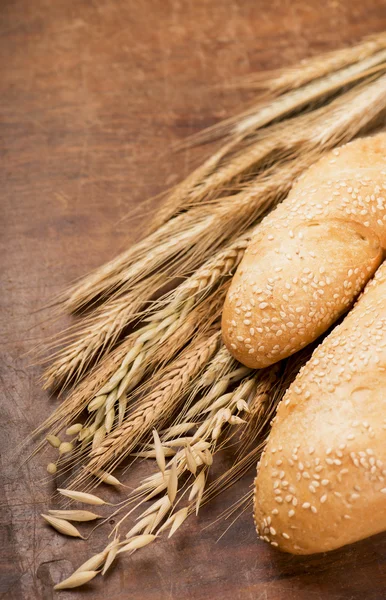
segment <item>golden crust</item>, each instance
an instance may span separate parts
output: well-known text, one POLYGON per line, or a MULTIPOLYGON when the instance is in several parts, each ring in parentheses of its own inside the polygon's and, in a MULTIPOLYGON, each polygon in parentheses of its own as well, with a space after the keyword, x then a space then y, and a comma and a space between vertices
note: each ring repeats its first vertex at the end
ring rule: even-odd
POLYGON ((222 322, 223 340, 230 352, 242 363, 253 368, 262 368, 292 354, 314 340, 348 309, 380 264, 386 244, 386 134, 382 133, 374 137, 357 140, 329 153, 309 169, 297 182, 286 200, 263 221, 251 243, 234 277, 225 302, 222 322))
POLYGON ((307 554, 331 550, 386 530, 386 302, 386 263, 383 264, 354 308, 340 325, 318 347, 288 390, 279 407, 255 483, 254 515, 256 528, 261 538, 285 551, 297 554, 307 554))

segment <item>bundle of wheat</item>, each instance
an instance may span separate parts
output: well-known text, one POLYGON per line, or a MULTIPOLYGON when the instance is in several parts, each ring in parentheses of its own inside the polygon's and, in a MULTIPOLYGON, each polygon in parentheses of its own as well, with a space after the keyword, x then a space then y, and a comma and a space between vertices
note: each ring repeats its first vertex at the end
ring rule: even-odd
MULTIPOLYGON (((55 588, 60 589, 82 586, 101 571, 103 575, 118 555, 134 551, 154 541, 167 528, 171 537, 191 512, 198 512, 200 505, 241 477, 256 461, 263 447, 276 406, 288 384, 287 370, 294 371, 293 359, 257 372, 239 365, 221 344, 220 319, 223 302, 232 277, 260 220, 287 195, 297 177, 326 151, 374 127, 386 110, 386 34, 379 34, 350 49, 339 50, 270 75, 265 84, 260 74, 238 83, 268 91, 252 108, 188 140, 188 145, 226 138, 222 146, 168 195, 146 238, 72 287, 61 299, 66 309, 81 314, 73 327, 50 344, 50 363, 44 375, 44 386, 67 392, 63 401, 40 428, 59 456, 47 466, 48 473, 69 473, 69 488, 59 490, 66 498, 95 506, 105 502, 87 489, 95 483, 121 484, 112 472, 122 461, 140 457, 156 461, 157 470, 111 511, 122 515, 114 531, 114 540, 55 588), (209 485, 208 474, 217 451, 240 438, 233 467, 209 485), (134 510, 159 495, 121 540, 123 525, 134 510), (165 291, 165 286, 175 281, 173 291, 165 291)), ((80 522, 100 518, 92 512, 72 509, 51 511, 43 518, 60 533, 81 538, 81 533, 70 521, 80 522)), ((250 493, 241 502, 249 502, 250 493)))

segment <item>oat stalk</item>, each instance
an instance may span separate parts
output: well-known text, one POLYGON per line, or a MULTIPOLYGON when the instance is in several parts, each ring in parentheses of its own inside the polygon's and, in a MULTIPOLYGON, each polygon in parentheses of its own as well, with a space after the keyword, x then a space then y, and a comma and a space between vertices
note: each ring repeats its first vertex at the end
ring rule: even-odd
MULTIPOLYGON (((112 470, 142 441, 155 426, 162 427, 163 423, 173 415, 189 390, 189 384, 198 376, 218 347, 220 336, 219 330, 214 332, 210 331, 194 342, 172 363, 161 373, 154 389, 142 397, 128 417, 121 426, 112 431, 90 454, 85 473, 92 473, 99 469, 105 469, 112 470)), ((81 474, 78 482, 84 478, 81 474)))

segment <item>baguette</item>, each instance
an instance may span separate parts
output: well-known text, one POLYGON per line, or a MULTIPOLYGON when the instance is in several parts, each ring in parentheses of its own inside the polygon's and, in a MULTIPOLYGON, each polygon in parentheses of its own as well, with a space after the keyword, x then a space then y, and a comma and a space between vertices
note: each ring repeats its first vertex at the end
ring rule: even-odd
POLYGON ((317 348, 309 361, 301 370, 279 405, 266 448, 261 459, 255 484, 254 513, 256 527, 260 537, 282 550, 297 554, 310 554, 334 549, 386 530, 386 302, 386 266, 385 262, 350 313, 317 348))
POLYGON ((251 242, 230 286, 223 311, 222 328, 225 345, 237 360, 252 368, 263 368, 294 353, 314 340, 329 328, 333 322, 349 308, 381 262, 386 245, 386 132, 375 136, 356 140, 330 152, 307 170, 294 186, 286 200, 263 220, 251 242))

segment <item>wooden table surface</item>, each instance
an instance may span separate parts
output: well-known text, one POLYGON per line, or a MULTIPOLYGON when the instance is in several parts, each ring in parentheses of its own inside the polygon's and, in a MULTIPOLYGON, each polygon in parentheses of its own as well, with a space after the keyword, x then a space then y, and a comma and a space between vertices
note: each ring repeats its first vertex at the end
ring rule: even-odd
MULTIPOLYGON (((69 541, 42 524, 39 514, 53 491, 45 473, 46 455, 22 464, 32 445, 20 446, 51 409, 54 401, 41 390, 38 380, 42 369, 28 352, 70 321, 64 318, 54 323, 50 310, 41 310, 67 284, 118 253, 141 235, 142 221, 130 222, 125 218, 140 203, 171 185, 189 171, 189 151, 173 157, 167 152, 170 144, 241 109, 250 95, 235 89, 223 89, 236 76, 285 64, 321 51, 359 40, 362 35, 386 29, 386 3, 380 0, 126 0, 2 0, 0 15, 0 91, 1 187, 0 246, 1 289, 0 306, 1 356, 1 451, 0 596, 8 600, 64 599, 155 600, 245 600, 380 600, 386 598, 386 538, 384 534, 329 555, 304 558, 280 554, 256 539, 250 514, 246 512, 217 544, 216 540, 226 527, 211 524, 220 511, 244 493, 252 476, 204 510, 197 521, 193 517, 169 543, 161 541, 119 563, 103 581, 99 578, 81 591, 53 594, 51 585, 69 574, 89 554, 83 541, 69 541)), ((99 530, 88 544, 95 552, 103 547, 105 533, 99 530)), ((158 210, 156 199, 150 209, 158 210)))

